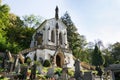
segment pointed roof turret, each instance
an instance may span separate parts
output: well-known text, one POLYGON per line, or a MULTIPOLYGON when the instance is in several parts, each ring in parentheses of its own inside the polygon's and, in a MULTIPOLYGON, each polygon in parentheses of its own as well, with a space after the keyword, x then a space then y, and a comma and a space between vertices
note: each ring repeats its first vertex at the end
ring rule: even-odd
POLYGON ((58 12, 59 10, 57 5, 55 11, 55 17, 57 21, 59 18, 58 12))

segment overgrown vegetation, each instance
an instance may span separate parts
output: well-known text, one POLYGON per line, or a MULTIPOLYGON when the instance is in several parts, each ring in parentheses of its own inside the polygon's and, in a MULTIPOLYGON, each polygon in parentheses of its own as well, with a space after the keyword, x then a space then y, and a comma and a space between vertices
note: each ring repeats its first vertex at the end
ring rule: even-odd
MULTIPOLYGON (((35 31, 35 27, 41 24, 41 22, 40 17, 37 17, 33 15, 29 15, 25 16, 24 17, 22 21, 21 18, 13 13, 10 13, 10 8, 9 6, 4 4, 0 4, 0 52, 5 52, 7 48, 7 50, 11 51, 12 54, 17 54, 18 52, 27 48, 29 48, 29 46, 31 39, 32 36, 35 31)), ((108 66, 110 64, 116 63, 116 64, 120 63, 120 42, 117 42, 113 44, 111 44, 106 48, 102 48, 104 49, 99 48, 99 46, 98 45, 99 50, 97 52, 96 50, 96 46, 95 46, 93 41, 92 44, 88 42, 87 41, 84 35, 82 35, 77 32, 77 28, 74 24, 69 14, 67 12, 60 18, 67 27, 67 36, 69 44, 69 48, 72 50, 73 54, 76 58, 78 58, 82 61, 92 64, 97 65, 95 66, 99 65, 108 66), (94 58, 97 57, 99 58, 96 59, 100 58, 99 62, 100 61, 101 61, 100 63, 94 58), (100 55, 96 55, 96 53, 100 53, 100 55), (97 56, 101 56, 101 59, 100 57, 97 56), (104 59, 106 60, 103 60, 104 59), (98 62, 95 62, 96 61, 98 62)))
POLYGON ((40 17, 36 18, 37 16, 32 15, 28 16, 25 16, 22 21, 19 16, 15 15, 14 13, 10 13, 10 9, 8 5, 0 5, 0 51, 5 52, 6 50, 6 49, 10 51, 15 54, 22 50, 27 49, 25 48, 29 48, 29 47, 33 33, 35 32, 35 28, 33 28, 37 25, 40 25, 41 24, 40 19, 41 19, 40 17), (32 21, 31 23, 29 22, 32 21), (31 25, 33 26, 30 26, 31 25))
POLYGON ((45 60, 43 64, 44 67, 50 67, 51 64, 49 60, 45 60))

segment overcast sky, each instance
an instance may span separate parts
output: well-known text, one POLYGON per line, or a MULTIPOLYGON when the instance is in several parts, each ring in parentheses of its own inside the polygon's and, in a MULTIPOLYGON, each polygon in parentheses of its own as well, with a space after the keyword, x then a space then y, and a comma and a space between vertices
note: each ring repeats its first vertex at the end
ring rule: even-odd
POLYGON ((102 40, 104 44, 119 42, 120 40, 120 0, 3 0, 3 4, 5 3, 9 5, 11 9, 11 12, 19 16, 29 15, 32 14, 41 16, 47 19, 53 18, 54 16, 55 8, 57 4, 59 8, 59 15, 62 16, 67 10, 70 15, 72 19, 72 20, 78 29, 78 31, 81 35, 85 35, 87 41, 91 41, 93 42, 98 39, 102 40))

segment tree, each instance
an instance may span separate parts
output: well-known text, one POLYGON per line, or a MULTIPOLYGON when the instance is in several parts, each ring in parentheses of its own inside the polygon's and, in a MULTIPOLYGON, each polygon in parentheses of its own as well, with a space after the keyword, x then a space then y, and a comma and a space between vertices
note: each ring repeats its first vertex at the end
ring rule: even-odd
POLYGON ((65 15, 61 17, 62 22, 67 26, 67 35, 69 46, 72 51, 74 56, 77 58, 81 57, 79 55, 81 50, 83 49, 87 42, 86 41, 85 36, 81 35, 77 32, 77 28, 76 27, 72 21, 70 16, 67 12, 64 14, 65 15))
MULTIPOLYGON (((35 31, 35 29, 28 26, 26 24, 26 27, 23 19, 23 21, 19 18, 21 17, 19 17, 14 14, 9 12, 10 10, 9 6, 8 5, 4 5, 0 4, 0 51, 6 52, 5 51, 7 48, 10 52, 11 50, 11 53, 17 53, 22 50, 30 47, 29 46, 29 45, 31 41, 32 36, 35 31)), ((41 19, 33 16, 35 15, 32 15, 32 19, 33 19, 31 23, 31 24, 35 24, 34 23, 36 19, 36 23, 34 26, 36 25, 40 25, 41 22, 39 22, 41 21, 37 22, 38 19, 41 19)))
POLYGON ((104 55, 103 55, 105 59, 105 64, 104 65, 105 67, 109 66, 109 65, 114 63, 114 60, 109 49, 109 46, 107 49, 106 47, 103 51, 104 55))
MULTIPOLYGON (((3 36, 0 32, 0 51, 5 51, 6 47, 7 47, 6 44, 6 38, 4 37, 3 36)), ((2 31, 1 30, 1 32, 2 32, 2 31)))
POLYGON ((19 18, 21 17, 19 17, 14 14, 10 13, 9 16, 9 25, 6 29, 7 34, 6 34, 8 38, 8 40, 10 43, 15 42, 19 42, 19 38, 21 34, 21 32, 23 29, 22 25, 23 27, 23 21, 19 18))
POLYGON ((120 61, 120 43, 118 42, 114 43, 111 47, 111 54, 114 60, 114 62, 120 61))
POLYGON ((103 65, 105 61, 101 52, 100 49, 99 49, 97 44, 95 44, 95 46, 92 56, 92 64, 96 66, 102 66, 103 65))
POLYGON ((7 38, 5 35, 6 35, 6 31, 5 30, 9 23, 9 18, 8 20, 9 16, 9 12, 10 10, 8 5, 1 5, 0 3, 0 51, 5 51, 7 47, 6 43, 7 45, 7 40, 6 42, 7 38))
POLYGON ((0 5, 0 27, 1 25, 0 29, 5 29, 7 26, 9 22, 9 18, 8 20, 9 16, 9 13, 10 9, 8 5, 0 5))
POLYGON ((77 29, 75 26, 73 27, 72 28, 73 24, 73 23, 69 14, 67 13, 69 12, 65 12, 65 13, 61 18, 63 22, 66 26, 70 26, 72 27, 69 27, 73 29, 71 31, 75 32, 77 29))
POLYGON ((41 18, 43 17, 37 16, 36 16, 32 14, 33 15, 27 15, 23 16, 23 18, 24 26, 28 27, 35 28, 39 27, 43 19, 41 18))
POLYGON ((29 48, 29 45, 31 41, 32 36, 35 30, 34 28, 28 27, 24 27, 24 23, 23 22, 20 18, 21 17, 19 17, 14 14, 10 13, 9 16, 9 26, 5 29, 8 43, 8 46, 7 46, 9 50, 13 53, 16 53, 24 49, 29 48))
MULTIPOLYGON (((10 42, 9 38, 10 39, 7 35, 7 34, 11 34, 7 32, 9 31, 8 30, 10 29, 9 27, 11 23, 10 18, 9 19, 10 15, 9 13, 10 9, 8 5, 0 5, 0 51, 1 51, 5 52, 6 50, 7 49, 11 51, 16 51, 20 48, 17 46, 17 43, 13 41, 10 42), (12 44, 11 45, 11 43, 12 43, 12 44), (8 29, 8 28, 9 28, 9 29, 8 29)), ((12 33, 13 29, 11 29, 11 31, 12 33)), ((13 34, 15 34, 14 32, 13 34)), ((13 22, 14 22, 14 21, 13 20, 13 22)), ((12 24, 12 26, 13 26, 13 25, 12 24)))

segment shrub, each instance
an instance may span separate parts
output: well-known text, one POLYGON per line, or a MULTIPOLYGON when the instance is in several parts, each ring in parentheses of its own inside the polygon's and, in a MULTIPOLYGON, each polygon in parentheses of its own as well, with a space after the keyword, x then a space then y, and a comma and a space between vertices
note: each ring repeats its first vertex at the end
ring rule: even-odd
POLYGON ((42 75, 38 75, 37 73, 37 79, 42 80, 46 80, 46 76, 42 75))
POLYGON ((119 64, 120 62, 120 61, 117 60, 116 62, 115 60, 115 64, 119 64))
POLYGON ((57 67, 56 69, 55 67, 55 74, 58 74, 60 77, 62 73, 62 68, 57 67))
POLYGON ((50 67, 50 65, 51 65, 49 60, 45 60, 43 64, 44 67, 50 67))
POLYGON ((68 75, 70 76, 74 76, 74 71, 70 69, 68 69, 68 75))
POLYGON ((34 61, 34 65, 35 63, 38 67, 39 66, 42 64, 38 61, 34 61))

